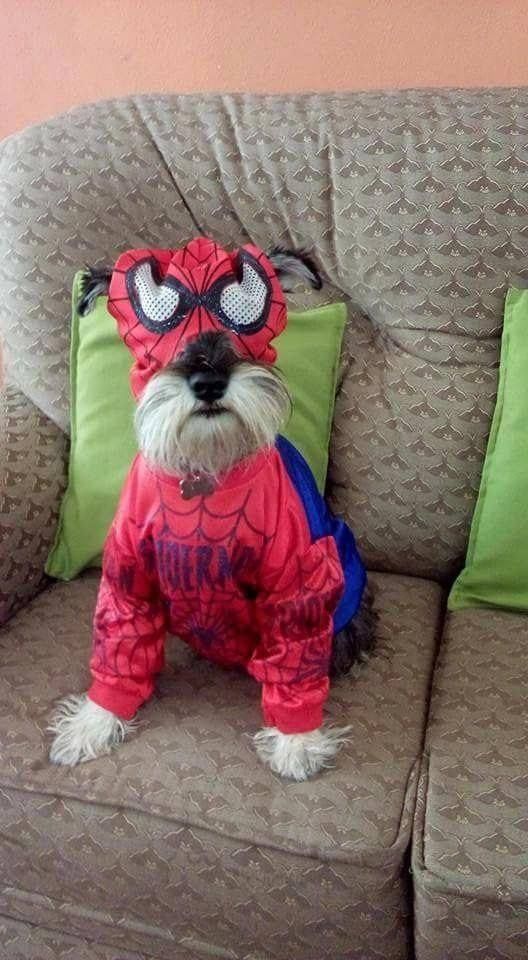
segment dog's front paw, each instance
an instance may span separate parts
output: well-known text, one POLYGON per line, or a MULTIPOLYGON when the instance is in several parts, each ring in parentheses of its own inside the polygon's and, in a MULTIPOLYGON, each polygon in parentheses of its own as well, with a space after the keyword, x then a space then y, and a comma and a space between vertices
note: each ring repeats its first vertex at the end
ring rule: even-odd
POLYGON ((323 768, 331 766, 333 759, 341 746, 347 739, 350 727, 339 728, 323 727, 307 733, 297 734, 285 734, 270 726, 258 732, 254 738, 257 752, 261 760, 282 777, 303 781, 317 773, 323 768))
POLYGON ((48 728, 55 735, 50 751, 50 761, 55 764, 72 766, 90 760, 107 753, 125 738, 126 734, 134 727, 133 722, 122 720, 109 711, 94 703, 85 695, 71 695, 59 703, 48 728))

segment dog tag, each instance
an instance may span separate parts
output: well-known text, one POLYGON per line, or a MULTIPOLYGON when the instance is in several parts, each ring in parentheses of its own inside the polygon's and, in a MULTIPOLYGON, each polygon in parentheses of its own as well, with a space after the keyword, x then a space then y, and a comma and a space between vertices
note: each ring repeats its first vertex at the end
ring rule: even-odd
POLYGON ((189 500, 197 496, 209 496, 216 488, 216 484, 213 478, 209 475, 197 473, 186 476, 180 480, 180 492, 184 500, 189 500))

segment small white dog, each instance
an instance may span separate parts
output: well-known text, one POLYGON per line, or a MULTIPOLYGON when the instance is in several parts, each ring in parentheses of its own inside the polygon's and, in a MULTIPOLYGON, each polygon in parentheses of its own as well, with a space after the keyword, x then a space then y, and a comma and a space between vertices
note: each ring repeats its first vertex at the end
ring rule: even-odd
POLYGON ((105 548, 102 579, 95 616, 90 691, 61 701, 52 720, 51 762, 71 765, 100 756, 119 744, 133 728, 136 711, 152 695, 155 677, 162 667, 166 632, 177 635, 204 656, 225 666, 242 666, 261 683, 265 726, 254 738, 259 757, 281 776, 303 780, 329 765, 349 731, 321 725, 330 677, 345 673, 372 648, 374 621, 363 568, 348 527, 330 515, 300 454, 279 433, 290 412, 290 394, 272 364, 276 354, 269 342, 286 326, 284 291, 292 275, 319 287, 322 281, 308 257, 281 250, 268 256, 249 245, 230 255, 209 240, 198 238, 179 251, 128 251, 111 271, 88 271, 78 311, 87 314, 98 295, 109 292, 108 307, 135 359, 131 380, 138 399, 136 422, 139 452, 128 476, 105 548))

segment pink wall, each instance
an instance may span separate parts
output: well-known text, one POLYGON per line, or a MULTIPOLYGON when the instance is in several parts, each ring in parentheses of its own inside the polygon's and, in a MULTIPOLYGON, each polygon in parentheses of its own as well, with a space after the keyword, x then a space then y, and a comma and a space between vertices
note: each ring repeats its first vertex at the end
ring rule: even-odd
POLYGON ((443 85, 528 85, 528 0, 237 0, 59 0, 0 0, 1 32, 0 46, 4 91, 0 123, 0 137, 80 102, 131 92, 213 90, 283 91, 443 85))

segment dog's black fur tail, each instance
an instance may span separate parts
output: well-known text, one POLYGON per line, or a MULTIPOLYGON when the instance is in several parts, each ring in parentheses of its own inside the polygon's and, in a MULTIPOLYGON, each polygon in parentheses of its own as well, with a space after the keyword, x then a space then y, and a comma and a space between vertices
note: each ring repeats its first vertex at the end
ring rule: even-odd
POLYGON ((77 311, 80 316, 84 316, 90 312, 93 308, 97 297, 107 295, 112 274, 111 269, 106 267, 85 267, 81 281, 80 297, 77 306, 77 311))
POLYGON ((359 610, 353 619, 344 629, 334 636, 330 664, 330 676, 333 680, 348 673, 354 664, 365 660, 373 652, 375 645, 378 616, 374 609, 372 592, 367 582, 359 610))

